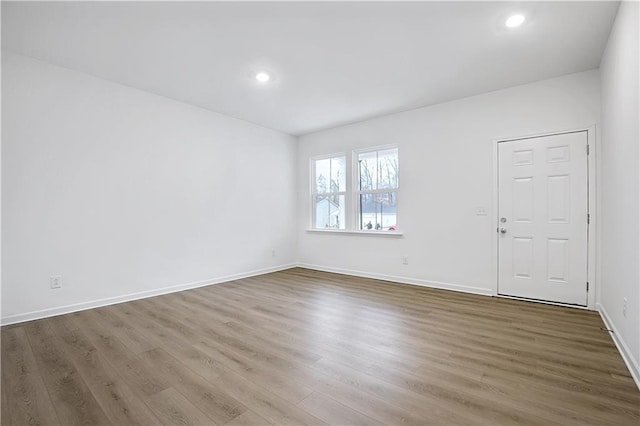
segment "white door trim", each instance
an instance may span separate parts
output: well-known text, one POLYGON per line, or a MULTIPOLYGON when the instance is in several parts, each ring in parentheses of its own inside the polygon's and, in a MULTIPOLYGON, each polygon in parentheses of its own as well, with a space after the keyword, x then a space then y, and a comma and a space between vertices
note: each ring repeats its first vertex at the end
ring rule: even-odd
POLYGON ((588 158, 588 200, 590 219, 588 227, 588 269, 587 273, 589 285, 587 297, 587 306, 583 307, 558 303, 539 301, 543 303, 569 306, 580 309, 596 310, 596 296, 598 289, 597 271, 599 270, 600 258, 597 248, 597 243, 600 231, 600 227, 598 223, 599 204, 597 202, 597 189, 599 176, 597 172, 599 168, 598 158, 599 148, 596 138, 596 124, 588 126, 550 132, 542 132, 531 134, 496 138, 492 139, 492 164, 493 174, 491 215, 493 219, 491 223, 493 236, 491 245, 492 261, 492 272, 493 276, 492 289, 493 296, 510 298, 514 297, 503 296, 498 294, 498 235, 497 230, 499 226, 498 217, 498 143, 511 141, 585 131, 587 132, 588 145, 590 150, 588 158))

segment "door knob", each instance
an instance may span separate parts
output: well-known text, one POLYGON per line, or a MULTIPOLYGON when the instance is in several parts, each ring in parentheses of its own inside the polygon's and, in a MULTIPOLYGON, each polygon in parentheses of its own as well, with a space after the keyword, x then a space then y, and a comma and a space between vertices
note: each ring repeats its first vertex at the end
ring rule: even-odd
POLYGON ((501 234, 505 234, 507 233, 507 229, 505 228, 500 228, 500 232, 501 234))

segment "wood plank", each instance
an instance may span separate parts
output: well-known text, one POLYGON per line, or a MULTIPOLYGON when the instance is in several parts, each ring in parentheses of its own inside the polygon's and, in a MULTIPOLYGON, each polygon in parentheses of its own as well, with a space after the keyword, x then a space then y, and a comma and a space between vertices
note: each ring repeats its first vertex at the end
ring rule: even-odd
POLYGON ((68 320, 72 322, 75 327, 83 332, 84 334, 110 364, 117 369, 121 366, 136 359, 135 353, 123 344, 112 332, 109 326, 97 321, 94 316, 86 314, 88 311, 84 311, 67 315, 68 320))
POLYGON ((271 425, 271 423, 251 410, 248 410, 228 423, 227 422, 227 426, 258 426, 271 425))
POLYGON ((311 414, 328 423, 334 425, 345 424, 366 426, 371 425, 381 425, 383 424, 357 411, 351 409, 328 396, 319 392, 315 392, 297 405, 311 414))
POLYGON ((158 420, 139 397, 138 398, 112 366, 108 364, 84 335, 81 330, 75 327, 69 318, 62 316, 51 318, 49 322, 61 345, 84 379, 92 393, 111 422, 116 425, 126 425, 130 424, 149 425, 155 424, 158 420))
POLYGON ((217 424, 224 425, 245 412, 246 408, 239 402, 228 394, 223 388, 207 381, 190 370, 162 349, 155 349, 150 351, 140 354, 141 359, 165 377, 175 389, 185 396, 190 402, 217 424))
POLYGON ((103 323, 109 326, 110 332, 116 337, 130 350, 135 353, 143 352, 154 348, 155 346, 147 340, 145 335, 140 330, 133 327, 127 322, 118 317, 113 314, 113 310, 109 307, 86 310, 85 315, 92 317, 94 321, 103 323))
POLYGON ((82 377, 66 354, 60 347, 57 337, 53 332, 48 321, 37 321, 25 324, 25 330, 39 368, 40 374, 57 413, 60 423, 64 425, 106 425, 111 424, 104 412, 95 399, 82 377))
POLYGON ((168 388, 148 398, 149 405, 155 413, 161 424, 169 426, 178 425, 190 426, 188 425, 199 426, 213 424, 213 421, 203 413, 181 394, 173 388, 168 388))
POLYGON ((3 419, 2 423, 19 425, 26 424, 60 424, 55 410, 41 376, 23 327, 15 327, 2 330, 2 415, 3 419))
MULTIPOLYGON (((368 374, 359 372, 348 366, 329 361, 324 363, 323 359, 311 367, 326 376, 349 387, 359 393, 365 393, 391 404, 418 419, 430 418, 431 421, 437 423, 474 424, 473 420, 478 417, 467 414, 467 410, 460 410, 451 397, 444 392, 437 392, 435 388, 431 393, 423 393, 421 398, 411 386, 406 386, 402 383, 390 383, 368 374)), ((345 404, 350 405, 345 399, 345 404)), ((323 387, 317 388, 322 391, 323 387)))
POLYGON ((390 425, 408 425, 423 426, 430 422, 433 424, 457 424, 450 420, 443 423, 441 416, 426 416, 415 413, 404 407, 400 407, 395 403, 400 401, 401 394, 393 401, 388 401, 381 397, 364 389, 359 386, 355 386, 333 378, 326 378, 324 379, 319 379, 316 391, 329 395, 343 404, 354 410, 364 414, 382 423, 390 425))
POLYGON ((235 398, 245 406, 274 424, 283 425, 322 425, 326 423, 265 389, 233 372, 221 374, 217 381, 235 398))
POLYGON ((142 360, 136 357, 136 358, 121 366, 120 374, 132 389, 144 398, 157 394, 171 387, 169 380, 142 360))
POLYGON ((172 330, 162 327, 154 321, 146 316, 130 304, 125 304, 114 306, 114 314, 120 316, 144 331, 148 339, 166 351, 171 355, 178 359, 185 365, 199 375, 210 381, 216 379, 222 370, 222 365, 221 361, 211 357, 205 353, 193 347, 191 342, 172 332, 172 330))
POLYGON ((4 383, 4 379, 1 380, 0 391, 1 400, 0 411, 0 425, 10 426, 12 423, 10 415, 10 410, 8 406, 7 398, 6 393, 7 395, 7 389, 4 383))

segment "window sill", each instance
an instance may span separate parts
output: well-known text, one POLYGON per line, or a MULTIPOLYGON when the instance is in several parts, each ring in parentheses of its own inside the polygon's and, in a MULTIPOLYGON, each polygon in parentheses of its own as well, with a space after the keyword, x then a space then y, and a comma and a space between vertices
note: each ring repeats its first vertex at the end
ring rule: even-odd
POLYGON ((324 233, 329 234, 340 234, 358 236, 385 237, 393 238, 394 237, 398 238, 403 237, 404 234, 402 232, 394 231, 356 231, 348 230, 326 229, 307 229, 306 232, 311 233, 316 233, 320 234, 324 233))

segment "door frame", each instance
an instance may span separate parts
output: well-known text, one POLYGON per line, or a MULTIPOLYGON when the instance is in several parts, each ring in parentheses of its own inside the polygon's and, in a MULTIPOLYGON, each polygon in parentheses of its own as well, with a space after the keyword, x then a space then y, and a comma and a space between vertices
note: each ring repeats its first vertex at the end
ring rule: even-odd
POLYGON ((597 202, 597 190, 599 186, 599 154, 600 150, 596 136, 596 124, 587 126, 555 131, 544 131, 523 135, 496 138, 492 139, 492 162, 493 176, 491 217, 492 247, 491 245, 493 278, 492 287, 492 296, 499 297, 532 301, 530 299, 526 299, 498 294, 498 284, 499 276, 498 263, 499 259, 498 252, 498 231, 499 226, 498 211, 498 196, 499 192, 498 181, 498 144, 504 142, 587 131, 587 143, 589 147, 588 164, 588 205, 590 220, 588 225, 587 264, 587 276, 589 284, 587 295, 587 306, 569 305, 557 302, 541 301, 535 302, 571 307, 581 309, 596 310, 596 302, 599 298, 598 274, 600 262, 600 258, 597 248, 600 232, 598 217, 600 208, 597 202))

